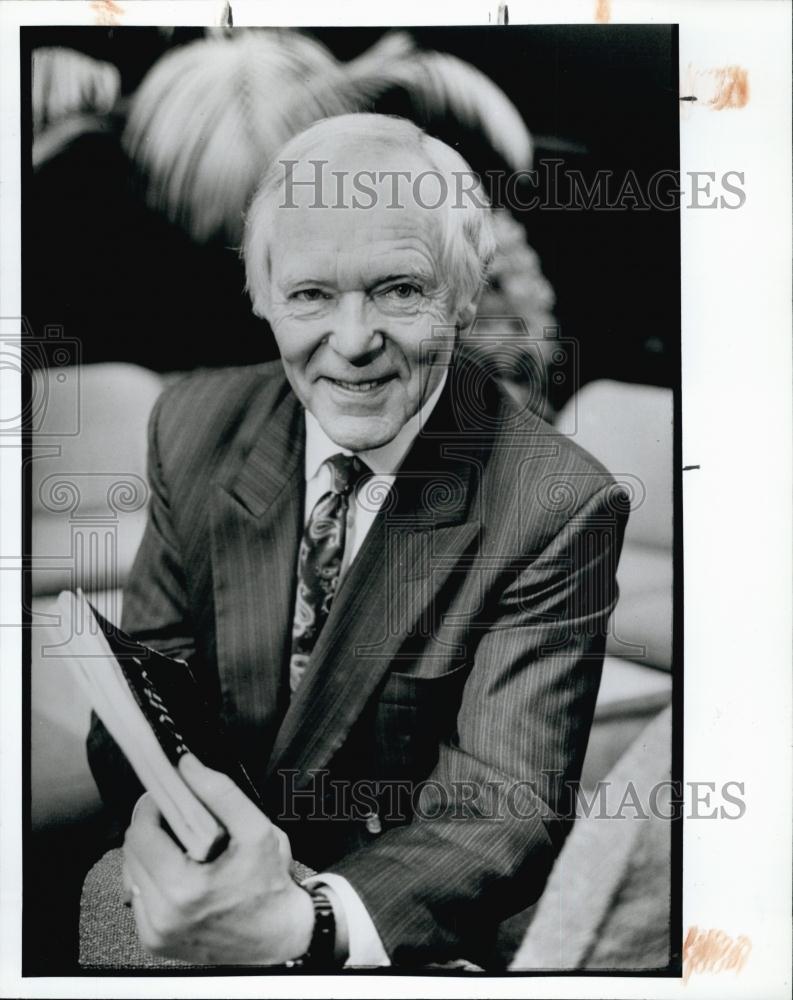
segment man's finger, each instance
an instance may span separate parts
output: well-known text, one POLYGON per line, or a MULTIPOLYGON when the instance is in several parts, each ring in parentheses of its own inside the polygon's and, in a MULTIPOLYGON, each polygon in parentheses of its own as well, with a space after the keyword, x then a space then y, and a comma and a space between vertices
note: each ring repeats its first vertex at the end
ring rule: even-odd
POLYGON ((132 904, 132 894, 133 883, 125 860, 122 866, 122 880, 121 896, 123 904, 129 908, 132 904))
POLYGON ((145 949, 155 954, 160 942, 159 936, 152 926, 146 907, 142 892, 138 886, 133 883, 133 891, 131 895, 131 903, 137 927, 138 938, 145 949))
POLYGON ((152 795, 148 792, 144 792, 139 798, 136 802, 131 815, 130 821, 130 825, 134 823, 139 809, 143 800, 152 801, 152 795))
POLYGON ((182 877, 188 862, 182 850, 168 833, 162 828, 162 816, 152 798, 148 795, 141 798, 137 804, 133 821, 127 831, 124 843, 125 858, 134 857, 145 869, 155 884, 161 883, 163 879, 178 879, 182 877))
MULTIPOLYGON (((125 844, 124 853, 124 864, 130 884, 130 898, 140 930, 144 927, 141 915, 145 916, 145 927, 150 931, 162 921, 153 919, 156 915, 160 919, 164 913, 173 911, 173 896, 183 890, 183 880, 169 880, 165 877, 157 881, 153 878, 144 864, 136 854, 128 851, 125 844)), ((150 948, 153 937, 148 933, 146 939, 150 948)))
MULTIPOLYGON (((121 898, 124 905, 128 907, 132 907, 132 881, 128 871, 128 867, 126 861, 122 862, 121 881, 121 898)), ((141 801, 147 797, 151 798, 150 793, 146 792, 137 800, 131 815, 130 825, 134 823, 141 801)))
POLYGON ((186 754, 180 758, 179 765, 180 772, 190 787, 209 809, 226 827, 232 837, 239 840, 249 839, 251 833, 261 829, 262 825, 271 826, 270 821, 227 775, 204 766, 193 754, 186 754))

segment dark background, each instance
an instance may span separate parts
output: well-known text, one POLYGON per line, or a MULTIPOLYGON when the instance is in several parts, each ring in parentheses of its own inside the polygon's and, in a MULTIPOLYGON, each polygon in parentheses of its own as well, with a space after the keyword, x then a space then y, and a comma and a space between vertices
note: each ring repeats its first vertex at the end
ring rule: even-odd
MULTIPOLYGON (((250 363, 275 357, 275 345, 266 323, 251 316, 236 249, 219 243, 198 247, 182 230, 144 205, 141 180, 121 150, 117 124, 110 118, 105 132, 85 136, 34 174, 23 142, 23 311, 36 335, 48 324, 62 325, 66 337, 81 340, 83 362, 124 360, 165 372, 207 365, 250 363)), ((410 28, 419 47, 449 52, 477 66, 505 90, 522 114, 535 140, 535 168, 545 160, 562 159, 561 170, 580 170, 589 184, 601 168, 616 172, 616 192, 627 171, 634 171, 643 188, 657 170, 678 170, 677 34, 674 26, 591 26, 410 28)), ((517 213, 556 293, 560 336, 578 341, 582 383, 600 377, 676 386, 679 370, 679 227, 677 211, 627 209, 619 211, 537 209, 517 213)), ((22 28, 23 96, 29 88, 29 53, 35 46, 62 45, 113 63, 122 73, 122 96, 131 94, 155 60, 170 48, 203 36, 203 29, 176 28, 168 38, 155 28, 65 28, 22 28)), ((343 61, 364 51, 384 33, 382 28, 324 28, 310 31, 343 61)), ((455 144, 479 173, 505 166, 477 135, 436 122, 435 133, 455 144)), ((393 92, 377 103, 373 110, 398 113, 408 110, 393 92)), ((568 379, 565 395, 576 386, 568 379)))

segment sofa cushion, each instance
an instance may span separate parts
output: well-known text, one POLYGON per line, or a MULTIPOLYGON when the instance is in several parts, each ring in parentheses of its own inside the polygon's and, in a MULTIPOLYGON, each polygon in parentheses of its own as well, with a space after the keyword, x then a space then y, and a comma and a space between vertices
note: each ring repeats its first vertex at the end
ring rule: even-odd
MULTIPOLYGON (((57 621, 56 597, 34 598, 31 623, 31 823, 34 832, 66 823, 71 824, 95 815, 100 807, 99 794, 87 763, 86 745, 91 709, 87 698, 73 677, 67 661, 57 655, 58 634, 53 627, 57 621)), ((87 593, 88 599, 105 615, 114 620, 120 620, 122 594, 119 590, 87 593)))
POLYGON ((129 364, 96 364, 74 369, 50 369, 32 372, 32 399, 38 401, 31 445, 32 587, 34 595, 53 593, 65 588, 98 589, 123 585, 143 530, 148 492, 146 477, 146 430, 151 410, 162 388, 162 378, 145 369, 129 364))
POLYGON ((671 670, 673 643, 673 562, 671 553, 655 547, 626 542, 622 552, 617 576, 620 592, 619 601, 611 618, 607 646, 608 653, 661 669, 671 670))

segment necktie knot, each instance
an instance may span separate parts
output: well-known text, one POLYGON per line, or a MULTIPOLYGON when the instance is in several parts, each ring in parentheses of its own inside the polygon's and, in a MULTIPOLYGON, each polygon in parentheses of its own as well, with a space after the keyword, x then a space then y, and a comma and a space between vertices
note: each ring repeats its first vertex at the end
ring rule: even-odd
POLYGON ((331 489, 334 493, 344 495, 350 493, 364 477, 373 475, 371 469, 356 455, 346 455, 339 453, 329 458, 328 463, 331 471, 332 479, 331 489))

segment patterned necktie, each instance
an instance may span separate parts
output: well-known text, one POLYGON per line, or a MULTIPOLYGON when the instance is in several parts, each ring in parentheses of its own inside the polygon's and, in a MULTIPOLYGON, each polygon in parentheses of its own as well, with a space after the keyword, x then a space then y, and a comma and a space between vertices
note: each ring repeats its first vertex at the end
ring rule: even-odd
POLYGON ((297 592, 293 625, 290 667, 290 689, 293 693, 299 684, 318 636, 327 618, 338 584, 346 537, 347 519, 351 494, 362 478, 372 475, 371 470, 356 456, 337 454, 327 460, 332 476, 331 490, 323 495, 314 506, 305 529, 299 550, 297 592))

